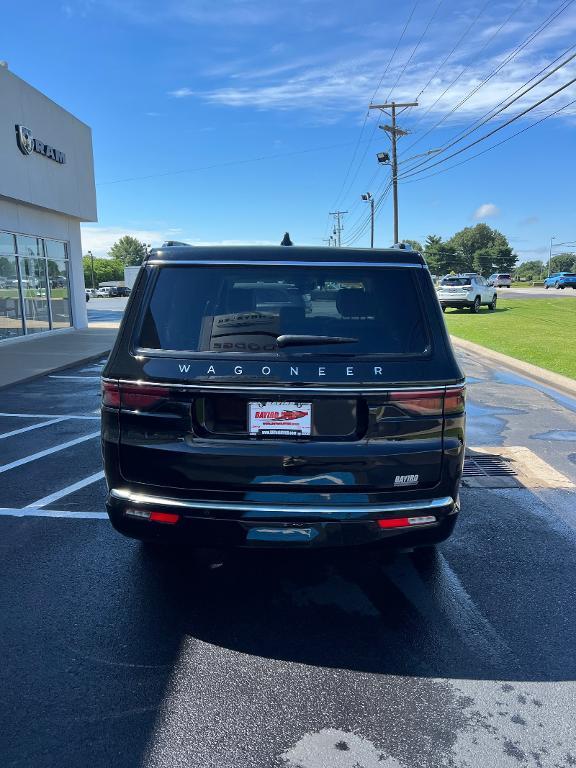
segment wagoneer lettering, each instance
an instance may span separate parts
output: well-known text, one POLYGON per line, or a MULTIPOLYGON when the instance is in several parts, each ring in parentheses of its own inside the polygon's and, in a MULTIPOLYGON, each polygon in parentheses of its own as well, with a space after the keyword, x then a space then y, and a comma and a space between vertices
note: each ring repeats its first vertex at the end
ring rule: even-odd
POLYGON ((456 521, 464 448, 464 378, 454 356, 430 276, 421 256, 413 251, 262 247, 213 248, 177 246, 152 251, 141 270, 102 379, 102 443, 108 491, 107 509, 113 526, 123 534, 148 541, 187 542, 188 546, 247 547, 433 546, 450 535, 456 521))

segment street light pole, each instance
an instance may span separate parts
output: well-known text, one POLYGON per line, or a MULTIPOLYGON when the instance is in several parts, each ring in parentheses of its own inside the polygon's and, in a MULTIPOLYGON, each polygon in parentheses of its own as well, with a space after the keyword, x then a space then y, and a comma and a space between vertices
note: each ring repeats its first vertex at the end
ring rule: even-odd
POLYGON ((371 243, 370 247, 374 249, 374 215, 375 211, 374 206, 374 199, 371 193, 370 192, 362 194, 361 198, 365 201, 370 203, 371 211, 371 243))
POLYGON ((551 262, 552 254, 553 241, 557 238, 551 236, 550 243, 549 253, 548 268, 548 277, 550 277, 551 262))
POLYGON ((94 259, 93 254, 91 250, 89 250, 88 253, 90 257, 91 261, 91 269, 92 285, 92 289, 95 289, 95 285, 94 266, 94 259))

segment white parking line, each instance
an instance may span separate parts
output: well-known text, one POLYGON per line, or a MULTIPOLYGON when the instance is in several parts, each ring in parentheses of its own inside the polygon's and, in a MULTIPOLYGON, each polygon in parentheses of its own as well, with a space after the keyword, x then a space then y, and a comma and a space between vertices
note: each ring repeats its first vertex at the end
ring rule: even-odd
POLYGON ((0 434, 0 440, 4 439, 33 430, 37 429, 57 423, 67 420, 68 417, 59 417, 37 424, 35 424, 6 433, 0 434))
POLYGON ((100 436, 100 431, 98 431, 52 447, 7 464, 0 466, 0 474, 10 470, 65 449, 94 438, 100 436))
POLYGON ((32 503, 26 506, 26 508, 39 508, 47 506, 52 503, 85 487, 104 478, 104 472, 100 471, 77 482, 59 490, 32 503))
POLYGON ((0 508, 0 516, 23 517, 38 517, 59 518, 82 519, 107 519, 108 515, 104 512, 72 512, 56 510, 52 510, 25 508, 21 509, 15 508, 0 508))
POLYGON ((69 375, 49 375, 49 378, 56 379, 82 380, 100 380, 102 376, 91 376, 69 375))
POLYGON ((36 418, 45 419, 58 418, 67 419, 90 420, 100 420, 100 415, 76 415, 42 414, 20 413, 16 413, 0 412, 0 417, 27 418, 36 418))

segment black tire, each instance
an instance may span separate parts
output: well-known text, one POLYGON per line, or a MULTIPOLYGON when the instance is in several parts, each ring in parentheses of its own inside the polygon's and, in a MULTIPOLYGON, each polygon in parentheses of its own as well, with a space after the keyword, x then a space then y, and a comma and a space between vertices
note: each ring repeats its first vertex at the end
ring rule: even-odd
POLYGON ((479 310, 481 305, 480 297, 478 295, 474 300, 473 304, 470 307, 470 311, 473 313, 478 313, 479 310))
POLYGON ((549 285, 548 284, 544 284, 546 285, 544 286, 547 291, 549 289, 549 285))
POLYGON ((496 310, 497 300, 497 296, 498 295, 494 294, 492 301, 488 306, 490 311, 494 311, 496 310))
POLYGON ((558 291, 561 287, 560 284, 557 283, 555 286, 555 287, 558 291))

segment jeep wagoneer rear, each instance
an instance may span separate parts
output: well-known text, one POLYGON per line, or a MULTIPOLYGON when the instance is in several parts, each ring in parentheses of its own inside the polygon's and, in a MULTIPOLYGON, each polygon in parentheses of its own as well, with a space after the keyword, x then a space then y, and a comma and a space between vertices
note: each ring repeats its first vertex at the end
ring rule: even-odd
POLYGON ((421 255, 411 251, 281 247, 204 248, 178 246, 152 251, 135 285, 102 381, 102 446, 109 493, 107 507, 113 526, 124 534, 145 540, 187 541, 190 546, 305 547, 390 543, 407 546, 434 544, 451 534, 458 510, 458 493, 464 453, 464 378, 454 356, 430 276, 421 255))

